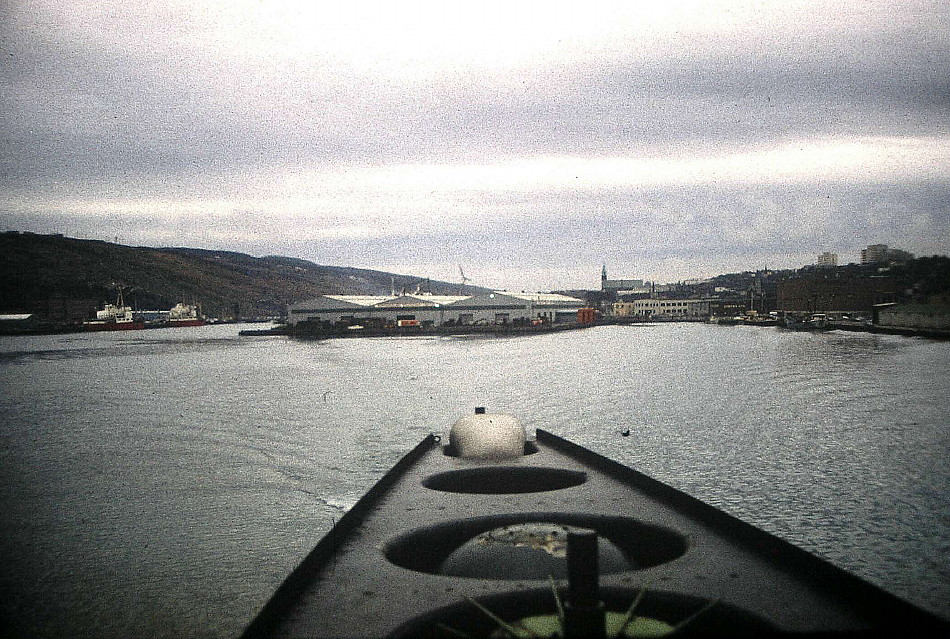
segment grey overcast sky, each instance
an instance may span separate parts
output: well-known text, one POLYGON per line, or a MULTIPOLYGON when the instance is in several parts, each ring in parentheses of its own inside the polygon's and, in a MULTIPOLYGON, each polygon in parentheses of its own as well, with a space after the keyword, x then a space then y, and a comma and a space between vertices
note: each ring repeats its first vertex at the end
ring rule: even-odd
POLYGON ((475 285, 534 290, 598 286, 601 263, 611 276, 673 281, 735 271, 803 266, 829 250, 847 264, 868 244, 883 243, 925 256, 950 252, 950 4, 946 0, 714 1, 531 2, 278 2, 274 0, 170 1, 0 0, 2 117, 0 156, 1 227, 152 246, 188 246, 300 257, 317 263, 366 267, 458 282, 460 264, 475 285))

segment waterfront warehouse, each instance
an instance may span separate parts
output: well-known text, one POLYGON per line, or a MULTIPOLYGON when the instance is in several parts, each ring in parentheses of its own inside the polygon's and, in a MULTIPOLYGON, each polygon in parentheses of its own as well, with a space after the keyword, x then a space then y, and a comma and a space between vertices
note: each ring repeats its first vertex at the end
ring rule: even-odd
POLYGON ((462 325, 576 322, 578 310, 587 306, 583 300, 552 293, 517 293, 500 291, 470 296, 451 296, 424 294, 413 294, 393 296, 361 296, 325 295, 291 305, 288 309, 288 324, 292 327, 301 322, 305 322, 371 326, 441 326, 462 325))

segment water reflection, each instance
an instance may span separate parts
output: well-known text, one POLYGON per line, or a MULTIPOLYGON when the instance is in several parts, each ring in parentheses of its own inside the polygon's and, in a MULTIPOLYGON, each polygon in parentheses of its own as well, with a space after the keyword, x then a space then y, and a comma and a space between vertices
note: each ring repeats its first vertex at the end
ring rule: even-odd
POLYGON ((950 576, 941 560, 950 544, 946 415, 950 413, 950 345, 906 338, 842 333, 802 334, 773 329, 692 325, 600 327, 577 333, 513 339, 460 338, 382 339, 299 342, 286 339, 239 339, 234 325, 152 331, 146 336, 100 334, 0 339, 0 493, 5 516, 0 524, 0 548, 5 561, 3 617, 19 619, 21 634, 124 636, 232 636, 241 630, 286 574, 357 498, 428 432, 441 431, 477 404, 516 414, 531 427, 543 427, 663 480, 837 562, 902 595, 949 614, 950 576))

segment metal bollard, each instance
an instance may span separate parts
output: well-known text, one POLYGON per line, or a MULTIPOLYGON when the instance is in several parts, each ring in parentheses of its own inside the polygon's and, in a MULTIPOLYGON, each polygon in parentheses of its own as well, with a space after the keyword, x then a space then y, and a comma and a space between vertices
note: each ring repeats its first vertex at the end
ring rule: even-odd
POLYGON ((581 529, 568 533, 567 547, 568 597, 564 607, 564 639, 577 639, 583 637, 601 638, 605 636, 605 607, 600 599, 598 553, 598 536, 595 530, 581 529))

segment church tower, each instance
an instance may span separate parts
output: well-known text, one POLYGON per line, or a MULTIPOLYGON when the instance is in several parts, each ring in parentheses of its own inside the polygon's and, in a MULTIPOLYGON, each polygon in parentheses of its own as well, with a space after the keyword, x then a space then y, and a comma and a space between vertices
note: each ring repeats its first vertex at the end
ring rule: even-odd
POLYGON ((602 268, 601 280, 602 286, 602 291, 606 291, 607 277, 606 264, 604 264, 602 268))

